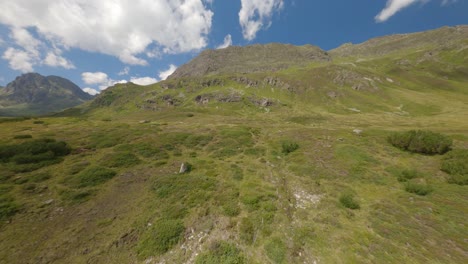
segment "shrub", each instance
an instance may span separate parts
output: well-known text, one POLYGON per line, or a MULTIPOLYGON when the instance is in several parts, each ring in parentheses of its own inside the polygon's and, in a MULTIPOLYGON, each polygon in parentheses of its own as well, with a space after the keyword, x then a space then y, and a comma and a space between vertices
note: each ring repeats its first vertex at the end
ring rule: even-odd
POLYGON ((359 206, 358 200, 357 202, 352 194, 342 194, 339 199, 340 203, 345 207, 353 210, 358 209, 360 209, 360 204, 359 206))
POLYGON ((442 161, 441 166, 441 170, 449 174, 448 182, 451 183, 461 185, 468 185, 468 149, 458 149, 450 152, 448 154, 442 161))
POLYGON ((25 134, 23 135, 16 135, 12 138, 17 139, 28 139, 32 138, 32 135, 25 134))
POLYGON ((160 255, 166 252, 175 245, 182 239, 185 228, 180 220, 166 219, 161 219, 154 224, 143 236, 138 245, 137 250, 139 257, 145 258, 156 255, 160 255))
POLYGON ((90 167, 84 170, 75 177, 71 179, 72 186, 80 188, 87 187, 96 186, 106 182, 111 179, 116 175, 116 172, 108 168, 95 166, 96 167, 90 167))
POLYGON ((441 134, 430 131, 424 131, 420 130, 416 131, 412 130, 413 131, 402 132, 398 132, 391 134, 388 138, 388 142, 394 146, 406 151, 417 153, 433 155, 431 154, 443 154, 450 150, 452 144, 452 140, 448 137, 441 134))
POLYGON ((397 178, 399 182, 405 182, 412 179, 416 178, 419 176, 419 172, 417 170, 413 169, 405 169, 401 171, 398 174, 397 178))
POLYGON ((235 245, 222 241, 220 242, 214 242, 210 247, 208 252, 203 253, 198 256, 195 262, 197 264, 241 264, 246 263, 246 260, 242 253, 235 245))
POLYGON ((123 152, 119 153, 115 153, 107 156, 101 163, 103 166, 112 167, 110 168, 121 167, 130 167, 138 164, 142 161, 139 158, 132 153, 126 152, 123 152))
POLYGON ((51 174, 48 172, 40 172, 42 173, 37 173, 32 175, 30 178, 31 181, 37 183, 42 182, 51 178, 51 174))
POLYGON ((61 190, 59 193, 61 197, 63 200, 71 202, 73 204, 80 203, 88 199, 93 193, 93 191, 89 190, 73 190, 67 189, 65 190, 61 190))
POLYGON ((15 203, 13 199, 9 197, 0 197, 0 221, 3 221, 11 217, 18 212, 19 208, 19 206, 15 203))
POLYGON ((57 159, 55 158, 67 155, 71 152, 71 149, 66 142, 60 141, 58 142, 53 139, 39 139, 11 145, 0 145, 0 162, 8 162, 12 161, 18 164, 22 164, 37 163, 43 161, 57 159))
POLYGON ((412 183, 410 182, 405 185, 405 189, 407 192, 416 194, 422 196, 424 196, 432 192, 433 190, 431 186, 424 184, 412 183))
POLYGON ((289 141, 286 141, 282 142, 282 153, 286 154, 286 155, 297 150, 299 147, 299 145, 297 143, 289 141))

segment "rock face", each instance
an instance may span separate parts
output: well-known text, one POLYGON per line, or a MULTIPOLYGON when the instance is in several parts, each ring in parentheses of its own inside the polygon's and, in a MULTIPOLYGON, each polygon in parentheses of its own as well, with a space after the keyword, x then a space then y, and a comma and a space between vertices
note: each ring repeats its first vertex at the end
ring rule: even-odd
POLYGON ((61 110, 78 105, 92 98, 92 96, 81 90, 77 85, 66 79, 56 76, 51 76, 45 77, 36 73, 28 73, 18 77, 4 88, 0 90, 0 115, 44 114, 61 110))
POLYGON ((287 68, 293 66, 303 66, 313 62, 326 62, 332 60, 328 53, 317 47, 311 45, 297 46, 286 44, 273 43, 264 45, 258 44, 244 47, 232 46, 224 49, 203 51, 200 55, 188 63, 178 68, 169 78, 170 79, 185 77, 196 77, 227 73, 247 73, 256 72, 275 71, 287 68))

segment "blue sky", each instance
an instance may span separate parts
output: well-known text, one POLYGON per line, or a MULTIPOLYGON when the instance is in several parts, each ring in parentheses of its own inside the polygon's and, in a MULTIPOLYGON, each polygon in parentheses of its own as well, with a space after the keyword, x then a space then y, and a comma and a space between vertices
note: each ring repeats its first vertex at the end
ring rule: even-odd
POLYGON ((378 36, 427 30, 445 26, 468 24, 468 0, 287 0, 73 0, 1 0, 0 5, 0 80, 0 85, 5 85, 20 74, 33 71, 45 75, 59 75, 71 80, 87 91, 93 93, 116 83, 130 81, 140 84, 154 83, 163 79, 179 66, 187 62, 201 51, 208 48, 213 49, 233 45, 241 46, 258 43, 280 42, 298 45, 311 44, 329 50, 348 42, 359 43, 378 36))

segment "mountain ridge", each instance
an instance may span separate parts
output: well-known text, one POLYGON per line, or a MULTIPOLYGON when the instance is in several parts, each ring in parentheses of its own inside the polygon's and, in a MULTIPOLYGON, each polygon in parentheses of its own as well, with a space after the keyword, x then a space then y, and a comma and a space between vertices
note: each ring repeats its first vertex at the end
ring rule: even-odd
POLYGON ((0 91, 0 115, 40 115, 60 111, 66 108, 76 106, 84 102, 94 98, 80 89, 76 84, 64 78, 57 76, 43 76, 37 73, 27 73, 17 77, 0 91))

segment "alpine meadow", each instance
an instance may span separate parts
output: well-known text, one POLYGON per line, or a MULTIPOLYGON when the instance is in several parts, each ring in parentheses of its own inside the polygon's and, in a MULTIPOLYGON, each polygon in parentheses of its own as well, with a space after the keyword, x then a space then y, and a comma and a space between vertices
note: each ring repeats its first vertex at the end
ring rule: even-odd
MULTIPOLYGON (((4 111, 17 116, 0 118, 0 263, 275 263, 468 263, 468 26, 462 25, 409 34, 397 34, 375 38, 360 44, 345 44, 328 52, 312 45, 298 46, 278 43, 249 45, 206 50, 178 69, 166 80, 144 86, 130 82, 113 85, 94 97, 89 96, 59 109, 34 112, 21 101, 22 107, 10 106, 4 111)), ((12 98, 13 87, 0 101, 12 98)))

